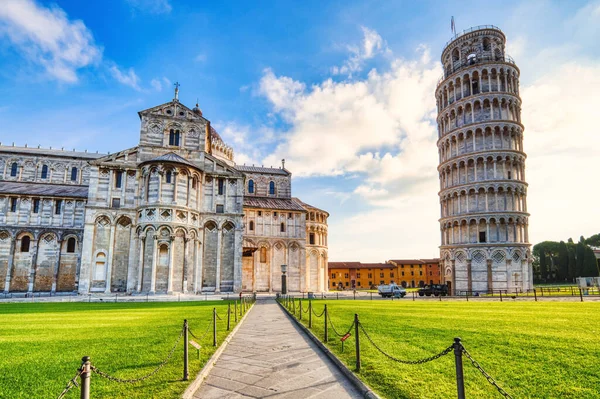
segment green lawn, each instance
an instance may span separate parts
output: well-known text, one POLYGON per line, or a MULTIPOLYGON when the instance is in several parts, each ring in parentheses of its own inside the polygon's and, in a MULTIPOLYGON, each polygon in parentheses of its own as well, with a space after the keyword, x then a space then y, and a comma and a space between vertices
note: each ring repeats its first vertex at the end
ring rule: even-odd
MULTIPOLYGON (((409 300, 389 301, 318 301, 313 301, 314 309, 319 315, 327 302, 332 322, 340 333, 345 332, 352 322, 354 313, 358 313, 361 322, 376 343, 395 357, 412 360, 430 356, 451 345, 454 337, 460 337, 466 349, 497 382, 516 398, 600 398, 600 303, 558 302, 484 302, 480 301, 414 302, 409 300)), ((456 398, 454 353, 423 365, 404 365, 389 360, 374 349, 361 333, 362 368, 358 376, 385 398, 456 398)), ((464 361, 466 394, 468 398, 502 398, 465 357, 464 361)), ((339 338, 330 330, 328 346, 353 370, 355 362, 354 347, 354 335, 346 341, 343 354, 339 338)), ((323 335, 323 318, 313 317, 313 332, 322 339, 323 335)), ((306 313, 302 321, 308 326, 306 313)))
MULTIPOLYGON (((91 356, 92 363, 99 369, 119 378, 136 378, 150 372, 161 363, 177 340, 183 325, 183 320, 187 318, 191 330, 197 335, 203 334, 211 322, 213 306, 224 321, 217 321, 219 343, 227 336, 226 325, 227 303, 223 301, 213 302, 138 303, 54 303, 0 304, 0 398, 56 398, 70 378, 74 376, 81 363, 81 356, 91 356)), ((92 374, 91 385, 91 398, 178 398, 190 382, 181 382, 183 366, 183 340, 181 340, 170 362, 154 376, 138 384, 118 384, 92 374)), ((212 334, 208 333, 202 343, 201 357, 198 361, 196 350, 190 346, 190 380, 192 380, 215 349, 212 345, 212 334)), ((67 394, 66 398, 79 398, 79 388, 74 388, 67 394)), ((233 307, 232 303, 231 329, 234 325, 233 307)))

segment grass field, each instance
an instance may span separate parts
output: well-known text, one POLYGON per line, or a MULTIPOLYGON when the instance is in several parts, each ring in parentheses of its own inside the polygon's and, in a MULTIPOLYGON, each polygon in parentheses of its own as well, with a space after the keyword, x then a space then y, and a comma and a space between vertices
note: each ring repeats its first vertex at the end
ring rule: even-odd
MULTIPOLYGON (((226 325, 227 303, 223 301, 214 302, 136 303, 72 303, 0 304, 0 398, 56 398, 80 366, 82 356, 91 356, 92 363, 99 369, 119 378, 135 378, 150 372, 161 363, 177 340, 182 328, 183 320, 187 318, 191 330, 197 335, 204 333, 211 322, 213 306, 224 321, 217 321, 219 343, 227 336, 226 325)), ((178 398, 190 382, 181 382, 183 366, 183 340, 181 340, 171 360, 156 375, 138 384, 119 384, 92 374, 91 387, 92 398, 178 398)), ((202 343, 201 357, 198 361, 196 350, 190 346, 190 379, 192 380, 215 349, 212 345, 212 333, 208 333, 202 343)), ((75 388, 67 394, 66 398, 79 398, 79 389, 75 388)), ((231 329, 235 325, 232 314, 231 329)))
MULTIPOLYGON (((354 313, 358 314, 361 322, 374 341, 393 356, 404 359, 415 360, 433 355, 451 345, 454 337, 460 337, 466 349, 497 382, 516 398, 600 398, 600 303, 522 302, 416 302, 405 300, 393 301, 313 301, 315 312, 320 313, 327 302, 331 320, 341 334, 352 324, 354 313)), ((375 350, 361 333, 362 368, 359 377, 385 398, 456 398, 454 353, 423 365, 404 365, 391 361, 375 350)), ((502 397, 465 358, 463 362, 465 373, 466 397, 471 398, 498 398, 502 397)), ((353 370, 355 362, 354 347, 354 333, 345 343, 345 349, 342 354, 340 339, 330 329, 328 346, 353 370)), ((323 318, 313 317, 313 332, 322 339, 323 335, 323 318)), ((308 326, 306 313, 302 322, 308 326)))

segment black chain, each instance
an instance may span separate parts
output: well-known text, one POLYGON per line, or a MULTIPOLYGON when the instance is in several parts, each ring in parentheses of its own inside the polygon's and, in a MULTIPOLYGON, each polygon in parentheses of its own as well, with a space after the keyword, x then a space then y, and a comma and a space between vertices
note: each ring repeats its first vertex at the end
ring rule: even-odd
POLYGON ((320 315, 317 315, 316 311, 315 313, 314 307, 312 310, 315 317, 319 318, 323 316, 325 312, 325 310, 324 308, 320 315))
POLYGON ((329 323, 333 330, 336 335, 340 337, 343 337, 351 332, 353 327, 355 326, 355 322, 353 321, 352 325, 347 329, 346 333, 342 334, 341 334, 338 332, 330 318, 328 319, 329 323))
POLYGON ((78 387, 77 379, 83 372, 83 367, 79 367, 77 374, 71 379, 67 382, 65 389, 60 393, 57 399, 61 399, 64 398, 67 393, 74 387, 78 387))
POLYGON ((468 352, 463 346, 462 351, 476 369, 479 370, 482 375, 486 378, 489 383, 497 389, 500 394, 507 398, 513 399, 513 397, 497 384, 497 383, 479 364, 468 352))
POLYGON ((368 334, 361 323, 359 323, 359 326, 367 338, 370 343, 380 352, 389 359, 399 363, 411 365, 423 364, 437 359, 442 357, 450 353, 454 349, 454 345, 450 346, 439 353, 430 357, 414 361, 410 360, 403 360, 390 355, 381 349, 372 339, 368 334))
POLYGON ((182 337, 185 331, 182 328, 181 332, 174 345, 171 349, 167 357, 163 361, 162 363, 157 366, 154 370, 142 377, 134 379, 123 379, 111 376, 92 365, 91 368, 92 371, 102 377, 114 382, 134 384, 142 381, 149 378, 155 374, 170 360, 173 355, 176 348, 182 337))
POLYGON ((221 317, 219 316, 217 312, 215 312, 216 318, 221 321, 222 321, 221 317))
POLYGON ((200 341, 207 335, 210 330, 211 326, 212 328, 212 323, 209 323, 206 330, 202 335, 201 337, 196 336, 192 331, 192 330, 188 328, 188 331, 191 336, 197 340, 200 341))

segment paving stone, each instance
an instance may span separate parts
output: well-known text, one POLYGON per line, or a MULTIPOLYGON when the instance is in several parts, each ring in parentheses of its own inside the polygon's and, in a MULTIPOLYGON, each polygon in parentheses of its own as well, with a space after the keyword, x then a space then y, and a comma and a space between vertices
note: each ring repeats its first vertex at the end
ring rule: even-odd
POLYGON ((361 398, 362 396, 351 383, 305 334, 293 324, 273 300, 258 301, 204 382, 194 394, 194 398, 200 399, 223 398, 262 398, 293 399, 322 398, 361 398))

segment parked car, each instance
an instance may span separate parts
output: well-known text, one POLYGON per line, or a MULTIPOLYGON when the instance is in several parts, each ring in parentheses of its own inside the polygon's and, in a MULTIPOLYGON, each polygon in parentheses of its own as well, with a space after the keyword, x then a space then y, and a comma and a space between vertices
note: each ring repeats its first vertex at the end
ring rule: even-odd
POLYGON ((418 295, 421 296, 429 296, 433 295, 437 297, 441 295, 442 296, 447 296, 449 292, 448 287, 447 285, 443 284, 433 284, 431 285, 426 285, 418 290, 418 295))
POLYGON ((390 297, 402 298, 407 295, 406 294, 406 290, 400 286, 395 284, 391 284, 389 285, 382 285, 378 286, 378 294, 385 298, 390 297))

